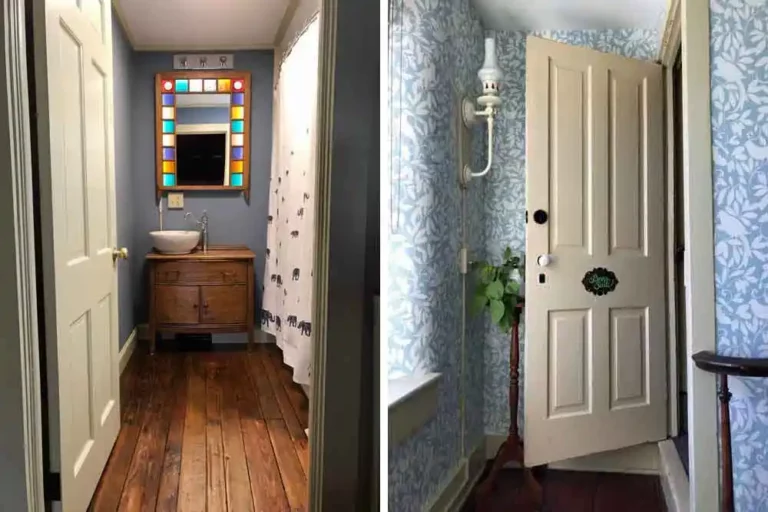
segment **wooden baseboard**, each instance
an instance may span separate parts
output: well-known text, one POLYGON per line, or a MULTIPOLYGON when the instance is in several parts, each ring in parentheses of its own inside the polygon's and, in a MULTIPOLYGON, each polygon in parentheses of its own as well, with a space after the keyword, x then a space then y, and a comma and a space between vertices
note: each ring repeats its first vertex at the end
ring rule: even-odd
POLYGON ((119 352, 119 372, 121 375, 127 366, 135 350, 138 337, 138 327, 133 329, 125 342, 119 352))
POLYGON ((674 443, 670 438, 659 443, 660 465, 660 478, 668 512, 688 512, 690 508, 689 480, 681 461, 677 450, 674 443))
MULTIPOLYGON (((647 443, 619 450, 599 453, 552 463, 547 466, 553 469, 575 471, 607 472, 660 475, 660 461, 658 443, 647 443)), ((506 440, 506 435, 488 435, 486 439, 486 458, 493 459, 502 442, 506 440)), ((514 468, 514 462, 508 466, 514 468)))

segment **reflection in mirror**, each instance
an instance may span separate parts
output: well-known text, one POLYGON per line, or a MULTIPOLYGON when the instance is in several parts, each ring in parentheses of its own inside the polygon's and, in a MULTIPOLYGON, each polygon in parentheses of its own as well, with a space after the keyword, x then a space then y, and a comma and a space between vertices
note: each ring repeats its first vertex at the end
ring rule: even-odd
POLYGON ((193 185, 225 185, 229 183, 230 99, 230 94, 190 94, 178 96, 176 105, 177 157, 177 182, 178 186, 193 185))

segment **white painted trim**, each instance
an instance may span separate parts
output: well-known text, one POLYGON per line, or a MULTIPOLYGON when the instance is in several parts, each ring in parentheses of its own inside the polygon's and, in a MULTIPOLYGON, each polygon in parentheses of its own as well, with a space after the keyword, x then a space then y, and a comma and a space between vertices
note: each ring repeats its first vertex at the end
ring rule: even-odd
MULTIPOLYGON (((599 472, 657 475, 660 470, 660 459, 657 443, 647 443, 618 450, 593 454, 548 464, 549 468, 557 470, 599 472)), ((486 441, 485 457, 490 460, 494 458, 502 442, 506 440, 506 435, 487 435, 486 441)), ((516 467, 517 463, 510 463, 507 467, 516 467)))
POLYGON ((666 66, 671 66, 674 61, 680 45, 681 37, 681 0, 670 0, 666 18, 663 36, 659 53, 659 59, 662 64, 666 66))
POLYGON ((414 377, 406 377, 390 380, 388 384, 389 395, 388 418, 388 431, 389 447, 395 446, 410 437, 432 418, 436 416, 438 405, 438 389, 441 373, 431 373, 422 376, 414 377))
POLYGON ((308 477, 309 499, 308 512, 322 512, 325 491, 324 486, 325 425, 326 421, 325 413, 326 377, 328 293, 330 234, 330 183, 333 141, 336 50, 338 0, 320 0, 320 40, 319 44, 316 153, 317 170, 315 196, 319 205, 315 223, 316 228, 314 278, 315 302, 313 316, 314 342, 312 364, 312 390, 317 399, 310 402, 309 425, 310 469, 308 477))
POLYGON ((485 466, 485 461, 483 445, 481 442, 470 454, 469 458, 462 458, 454 470, 443 482, 439 490, 427 503, 423 508, 423 512, 459 512, 463 507, 472 490, 482 474, 485 466))
POLYGON ((679 435, 679 411, 679 380, 677 326, 678 305, 676 300, 677 288, 675 278, 675 236, 676 232, 675 203, 675 154, 683 149, 675 147, 675 133, 673 75, 675 60, 680 47, 680 0, 672 0, 668 14, 660 56, 664 71, 666 136, 666 161, 665 170, 666 192, 666 253, 667 305, 668 381, 669 394, 668 407, 668 436, 673 437, 679 435))
POLYGON ((120 376, 123 373, 135 351, 138 337, 138 326, 132 330, 125 342, 119 353, 119 366, 120 376))
POLYGON ((299 5, 299 0, 289 0, 282 18, 274 37, 273 44, 274 48, 279 48, 282 41, 299 5))
POLYGON ((683 466, 676 448, 672 440, 666 440, 659 443, 660 467, 660 478, 668 512, 690 512, 689 486, 689 482, 683 466))
POLYGON ((0 274, 5 282, 0 292, 0 345, 4 353, 0 366, 3 388, 0 392, 0 412, 3 416, 3 436, 0 447, 8 474, 4 476, 0 507, 41 512, 45 510, 43 477, 43 435, 42 430, 39 343, 37 328, 38 315, 37 308, 30 120, 25 14, 25 2, 21 0, 2 0, 1 46, 0 93, 4 100, 0 106, 0 155, 5 164, 0 176, 0 212, 5 220, 2 225, 3 242, 0 251, 0 274))
MULTIPOLYGON (((684 169, 686 226, 685 238, 687 353, 692 355, 703 350, 714 351, 716 347, 714 269, 713 177, 710 100, 710 0, 683 0, 681 18, 683 77, 683 156, 684 169)), ((689 447, 689 470, 691 509, 699 512, 716 511, 719 500, 716 378, 713 374, 696 369, 691 358, 687 359, 687 380, 689 447)))

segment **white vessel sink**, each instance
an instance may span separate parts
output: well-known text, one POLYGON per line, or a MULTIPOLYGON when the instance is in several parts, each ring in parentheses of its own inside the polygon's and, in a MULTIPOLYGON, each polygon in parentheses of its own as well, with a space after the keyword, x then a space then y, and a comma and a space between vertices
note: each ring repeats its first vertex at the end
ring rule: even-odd
POLYGON ((200 231, 170 230, 165 230, 163 231, 156 231, 150 232, 154 248, 160 253, 169 254, 186 254, 191 253, 198 244, 200 237, 200 231))

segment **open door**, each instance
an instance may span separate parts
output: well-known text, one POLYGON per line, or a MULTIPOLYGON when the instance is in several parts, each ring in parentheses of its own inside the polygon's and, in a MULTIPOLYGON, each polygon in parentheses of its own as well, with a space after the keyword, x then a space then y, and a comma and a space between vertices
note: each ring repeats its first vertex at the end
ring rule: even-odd
POLYGON ((39 206, 41 224, 47 378, 49 422, 50 470, 59 474, 61 489, 61 509, 65 512, 81 512, 87 509, 120 428, 116 256, 125 254, 115 250, 116 233, 113 141, 111 4, 102 0, 34 0, 35 72, 40 187, 39 206))
POLYGON ((667 410, 663 131, 662 69, 659 65, 530 37, 527 44, 527 204, 525 373, 525 461, 531 466, 663 439, 667 433, 667 410))

